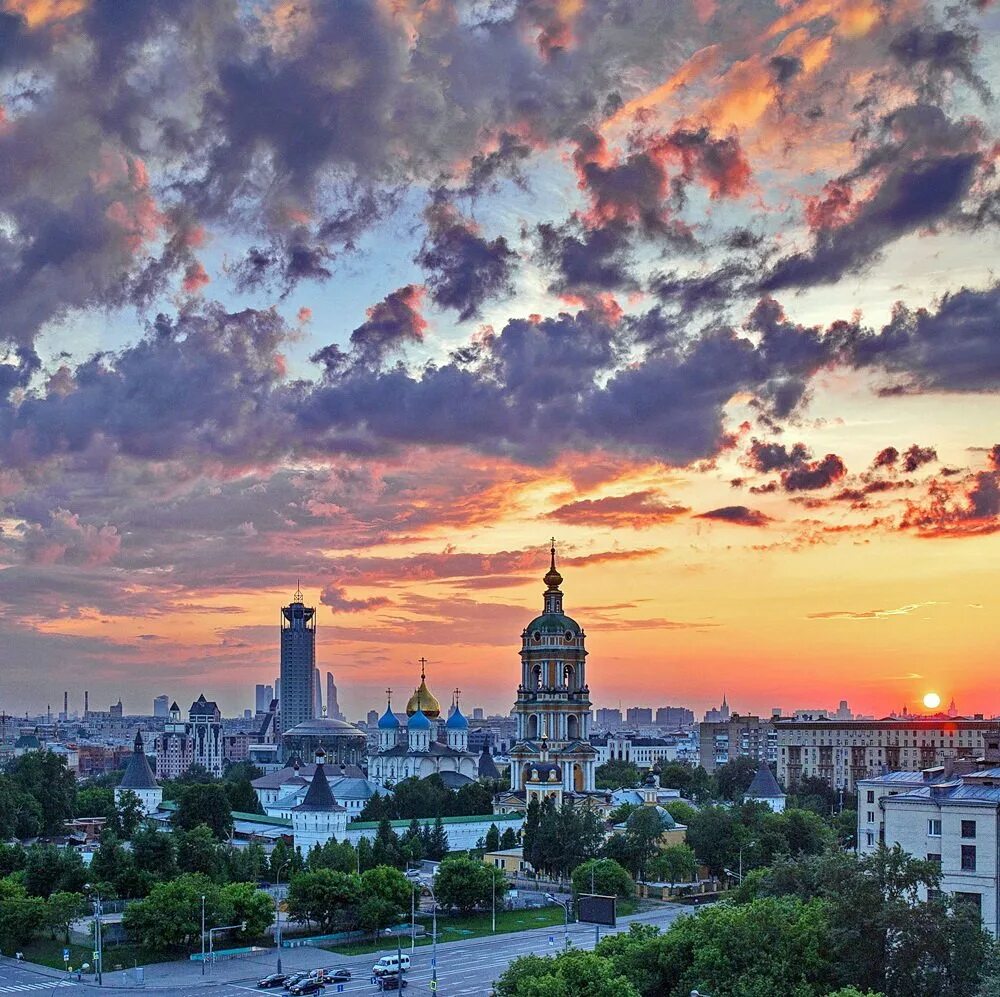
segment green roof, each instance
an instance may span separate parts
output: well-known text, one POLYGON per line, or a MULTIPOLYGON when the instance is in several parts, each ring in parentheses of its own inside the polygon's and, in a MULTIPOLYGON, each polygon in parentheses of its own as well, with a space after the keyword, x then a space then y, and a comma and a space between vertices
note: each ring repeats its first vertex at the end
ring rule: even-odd
MULTIPOLYGON (((292 828, 292 823, 290 819, 265 815, 242 812, 232 811, 231 815, 234 821, 242 821, 253 822, 273 826, 292 828)), ((162 801, 159 806, 159 809, 170 811, 176 811, 178 807, 177 801, 162 801)))
MULTIPOLYGON (((497 823, 507 822, 524 819, 522 814, 507 813, 507 814, 476 815, 466 816, 453 816, 440 818, 444 826, 489 821, 497 823)), ((380 822, 376 821, 359 822, 355 821, 348 824, 348 829, 365 829, 378 828, 380 822)), ((406 829, 410 823, 408 819, 390 821, 390 825, 395 829, 406 829)), ((418 818, 418 823, 428 823, 433 824, 437 818, 418 818)))
POLYGON ((571 618, 563 614, 549 613, 540 616, 531 621, 525 628, 529 634, 534 630, 538 630, 548 633, 563 633, 568 630, 578 634, 581 628, 578 623, 571 618))

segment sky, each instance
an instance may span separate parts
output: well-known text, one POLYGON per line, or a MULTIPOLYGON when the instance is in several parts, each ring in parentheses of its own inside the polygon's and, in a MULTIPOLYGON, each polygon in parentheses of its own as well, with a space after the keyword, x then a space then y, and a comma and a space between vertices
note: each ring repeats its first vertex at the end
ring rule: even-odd
POLYGON ((279 610, 299 585, 318 612, 318 666, 336 674, 342 708, 354 718, 414 689, 422 656, 437 697, 507 712, 516 693, 520 631, 540 609, 550 538, 555 536, 567 611, 586 628, 594 705, 729 705, 742 711, 827 707, 844 698, 865 714, 917 708, 929 690, 966 712, 1000 712, 994 668, 1000 639, 1000 288, 998 284, 1000 8, 989 0, 464 0, 178 0, 124 5, 114 0, 0 0, 0 711, 16 714, 69 704, 147 712, 160 692, 185 705, 202 691, 230 714, 252 705, 253 685, 277 676, 279 610))

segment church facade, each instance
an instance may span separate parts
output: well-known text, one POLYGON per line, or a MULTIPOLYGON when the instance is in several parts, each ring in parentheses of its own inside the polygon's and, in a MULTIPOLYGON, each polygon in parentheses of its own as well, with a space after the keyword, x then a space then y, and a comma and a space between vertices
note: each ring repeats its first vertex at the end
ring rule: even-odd
POLYGON ((477 779, 479 775, 479 758, 468 749, 469 725, 459 706, 457 690, 447 719, 442 719, 440 704, 427 687, 424 663, 422 662, 421 683, 410 698, 403 719, 393 712, 391 706, 391 690, 387 690, 387 707, 378 724, 378 751, 369 758, 368 777, 378 788, 389 788, 405 778, 423 778, 435 774, 440 775, 448 787, 456 789, 477 779))
POLYGON ((549 570, 544 577, 543 612, 526 626, 521 636, 521 673, 514 710, 517 726, 516 742, 511 749, 511 791, 500 796, 498 809, 502 811, 526 805, 532 797, 551 798, 559 805, 567 798, 597 795, 595 787, 596 751, 590 742, 592 711, 586 675, 586 634, 581 626, 563 612, 562 576, 556 568, 553 543, 549 570))

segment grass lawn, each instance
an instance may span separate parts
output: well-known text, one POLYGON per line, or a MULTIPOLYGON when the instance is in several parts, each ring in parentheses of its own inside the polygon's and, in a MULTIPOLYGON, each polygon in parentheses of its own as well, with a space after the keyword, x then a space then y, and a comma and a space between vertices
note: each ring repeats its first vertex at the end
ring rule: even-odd
MULTIPOLYGON (((536 928, 562 926, 564 922, 563 909, 556 907, 507 911, 498 911, 496 917, 496 934, 509 933, 536 928)), ((492 919, 490 913, 478 913, 463 917, 438 917, 438 944, 492 935, 492 919)), ((397 940, 393 937, 374 940, 354 942, 338 946, 330 945, 322 946, 327 950, 347 955, 363 954, 379 951, 395 950, 397 940)), ((428 934, 416 939, 416 946, 432 945, 431 922, 425 918, 420 920, 428 934)), ((410 943, 409 936, 405 934, 402 938, 403 948, 408 948, 410 943)))
MULTIPOLYGON (((67 965, 63 959, 63 950, 67 947, 70 951, 70 959, 68 964, 76 970, 84 963, 93 963, 93 949, 89 946, 74 944, 66 945, 63 941, 46 938, 36 938, 30 943, 21 947, 25 960, 57 969, 64 969, 67 965)), ((128 945, 105 946, 103 951, 105 972, 111 972, 116 969, 131 968, 137 963, 143 966, 144 960, 136 946, 128 945)))

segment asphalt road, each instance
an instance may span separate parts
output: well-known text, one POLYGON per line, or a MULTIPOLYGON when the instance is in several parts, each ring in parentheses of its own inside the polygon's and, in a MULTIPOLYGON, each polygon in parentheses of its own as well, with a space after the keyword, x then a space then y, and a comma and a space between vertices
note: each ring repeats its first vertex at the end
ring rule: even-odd
MULTIPOLYGON (((487 995, 493 982, 514 958, 531 953, 542 955, 557 953, 564 945, 564 928, 545 928, 442 944, 437 949, 437 994, 449 997, 487 995)), ((258 978, 275 970, 276 955, 273 951, 246 961, 221 963, 201 977, 199 966, 181 962, 146 967, 144 986, 136 986, 130 974, 106 973, 104 990, 118 992, 155 991, 157 997, 243 997, 250 993, 283 997, 283 990, 258 991, 254 984, 258 978)), ((378 954, 345 957, 320 949, 305 947, 282 951, 283 970, 347 966, 355 976, 347 984, 327 986, 321 997, 335 997, 338 993, 373 995, 380 992, 371 983, 370 970, 378 954)), ((76 997, 69 990, 77 990, 77 997, 93 997, 96 985, 52 977, 40 977, 38 970, 30 970, 6 960, 0 964, 0 996, 57 990, 66 997, 76 997)), ((432 992, 432 947, 428 945, 413 950, 406 997, 428 997, 432 992)), ((618 929, 601 928, 601 937, 614 930, 626 930, 632 922, 655 924, 663 928, 691 909, 677 905, 661 905, 651 910, 620 919, 618 929)), ((595 942, 595 926, 570 924, 567 938, 575 949, 593 949, 595 942)), ((409 951, 404 941, 403 952, 409 951)))

